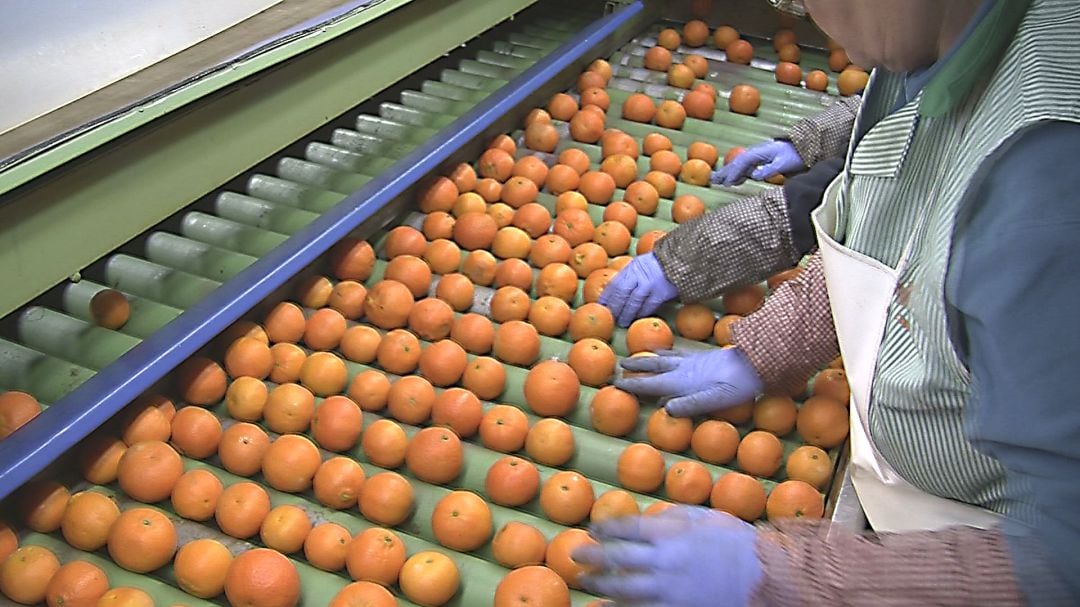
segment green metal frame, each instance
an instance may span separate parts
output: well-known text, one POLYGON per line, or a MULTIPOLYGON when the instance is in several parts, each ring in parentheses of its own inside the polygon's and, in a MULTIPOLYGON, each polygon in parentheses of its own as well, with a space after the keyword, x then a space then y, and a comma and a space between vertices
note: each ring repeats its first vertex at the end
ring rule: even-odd
POLYGON ((391 0, 379 6, 381 15, 366 14, 363 29, 341 25, 331 38, 296 40, 292 49, 238 66, 235 75, 214 76, 160 100, 129 120, 109 123, 50 152, 34 164, 18 165, 0 176, 0 191, 30 177, 38 177, 0 198, 0 273, 5 287, 0 295, 1 317, 199 197, 215 189, 258 162, 469 39, 533 4, 536 0, 391 0), (45 175, 33 173, 56 166, 45 175))

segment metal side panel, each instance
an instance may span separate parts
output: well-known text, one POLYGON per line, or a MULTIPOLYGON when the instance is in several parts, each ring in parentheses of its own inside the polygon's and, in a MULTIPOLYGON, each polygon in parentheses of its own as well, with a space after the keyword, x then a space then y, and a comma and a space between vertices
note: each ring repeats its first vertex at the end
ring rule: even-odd
POLYGON ((247 168, 473 36, 506 19, 536 0, 416 0, 351 34, 329 42, 234 87, 186 107, 118 140, 115 145, 92 152, 0 198, 0 275, 6 288, 0 296, 1 317, 202 195, 221 185, 247 168))

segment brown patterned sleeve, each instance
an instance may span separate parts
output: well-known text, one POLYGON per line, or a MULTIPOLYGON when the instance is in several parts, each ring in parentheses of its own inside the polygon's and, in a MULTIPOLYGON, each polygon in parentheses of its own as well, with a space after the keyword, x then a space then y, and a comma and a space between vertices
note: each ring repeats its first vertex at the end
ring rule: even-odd
POLYGON ((758 195, 738 200, 681 225, 657 242, 653 251, 667 278, 676 286, 683 302, 696 302, 714 298, 730 287, 759 282, 771 274, 795 265, 799 259, 792 240, 786 201, 783 188, 773 188, 758 195))
POLYGON ((796 149, 806 166, 810 167, 825 159, 845 156, 853 128, 856 115, 861 104, 861 96, 854 95, 841 99, 818 114, 803 119, 795 123, 788 132, 787 137, 796 149))
POLYGON ((1017 581, 1005 539, 999 529, 984 530, 971 527, 952 527, 941 530, 888 534, 857 533, 823 521, 791 521, 782 522, 760 534, 757 549, 765 575, 751 600, 752 605, 788 606, 889 605, 1022 605, 1026 602, 1017 581))
POLYGON ((839 352, 821 261, 820 252, 810 256, 806 269, 796 278, 785 282, 769 296, 761 309, 732 325, 733 343, 743 350, 766 386, 766 391, 785 394, 793 393, 815 372, 827 365, 839 352))

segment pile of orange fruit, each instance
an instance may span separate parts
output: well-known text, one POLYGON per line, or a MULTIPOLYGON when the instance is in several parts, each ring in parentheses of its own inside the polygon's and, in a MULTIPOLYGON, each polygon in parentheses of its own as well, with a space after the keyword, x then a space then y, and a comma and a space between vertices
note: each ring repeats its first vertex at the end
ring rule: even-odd
MULTIPOLYGON (((667 203, 675 224, 703 215, 705 204, 692 188, 706 185, 720 152, 708 142, 695 142, 681 159, 663 132, 640 139, 605 126, 611 65, 597 59, 578 80, 576 94, 560 93, 525 117, 522 131, 496 136, 474 164, 462 163, 418 189, 416 219, 371 241, 346 237, 314 272, 294 279, 290 296, 239 322, 173 373, 170 384, 144 396, 77 449, 77 469, 90 488, 73 493, 58 480, 32 481, 14 497, 12 525, 0 524, 0 592, 17 602, 86 605, 118 593, 127 605, 153 604, 135 588, 111 588, 104 570, 83 559, 62 562, 50 549, 30 543, 20 547, 16 528, 58 535, 79 551, 104 550, 119 567, 144 574, 171 565, 177 585, 192 596, 260 606, 295 605, 302 593, 298 562, 348 579, 331 605, 392 605, 395 593, 419 605, 445 605, 464 584, 455 554, 481 552, 507 570, 495 593, 495 605, 567 605, 583 569, 568 556, 581 544, 593 541, 580 526, 610 517, 657 512, 676 503, 710 505, 746 519, 822 516, 833 464, 827 452, 847 438, 847 385, 839 361, 796 395, 770 395, 705 419, 680 419, 611 385, 621 356, 648 355, 687 339, 722 347, 730 341, 730 323, 760 308, 770 290, 798 275, 798 268, 723 295, 723 316, 704 304, 679 306, 671 323, 659 316, 636 320, 624 333, 597 299, 606 285, 633 257, 649 251, 673 224, 653 217, 667 203), (580 442, 586 440, 617 452, 606 478, 591 478, 577 469, 580 442), (443 486, 426 515, 423 537, 439 549, 408 551, 402 533, 416 534, 417 492, 443 486), (363 517, 359 533, 321 516, 320 508, 363 517), (186 520, 204 524, 209 537, 182 539, 176 528, 186 520), (485 466, 482 488, 461 486, 466 470, 485 466), (499 522, 504 508, 523 509, 519 520, 499 522), (781 439, 805 443, 787 454, 781 439)), ((0 439, 41 410, 30 395, 0 394, 0 439)), ((680 40, 704 45, 710 30, 688 24, 680 40)), ((715 89, 703 82, 691 91, 715 101, 715 89)))

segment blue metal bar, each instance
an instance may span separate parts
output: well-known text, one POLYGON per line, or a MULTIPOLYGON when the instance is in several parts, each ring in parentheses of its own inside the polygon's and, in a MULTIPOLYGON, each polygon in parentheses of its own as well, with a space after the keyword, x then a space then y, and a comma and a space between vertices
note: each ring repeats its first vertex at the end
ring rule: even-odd
POLYGON ((594 22, 539 63, 530 68, 448 126, 274 250, 256 262, 46 410, 0 444, 0 500, 33 477, 287 281, 425 175, 447 160, 455 151, 485 131, 493 123, 645 9, 639 0, 594 22))

